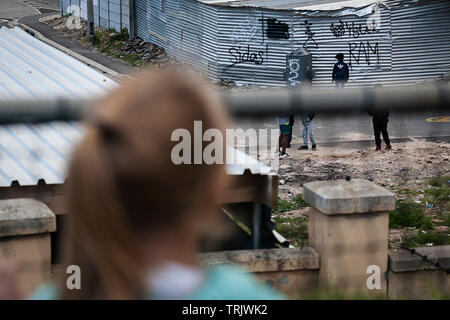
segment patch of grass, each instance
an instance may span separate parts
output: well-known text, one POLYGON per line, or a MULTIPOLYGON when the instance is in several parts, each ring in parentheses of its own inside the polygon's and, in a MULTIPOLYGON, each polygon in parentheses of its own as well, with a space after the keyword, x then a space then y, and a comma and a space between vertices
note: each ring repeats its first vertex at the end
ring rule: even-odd
POLYGON ((278 203, 277 207, 272 211, 275 213, 280 213, 290 211, 297 210, 303 207, 309 207, 308 203, 303 200, 302 195, 303 194, 299 194, 296 196, 291 200, 284 200, 280 198, 278 199, 278 203))
POLYGON ((119 32, 115 32, 115 30, 114 29, 110 29, 110 41, 122 41, 120 42, 127 41, 129 37, 129 36, 128 32, 126 28, 124 28, 119 32))
POLYGON ((119 32, 115 32, 113 29, 105 30, 100 28, 96 28, 94 32, 94 46, 101 52, 112 56, 117 58, 120 57, 122 44, 124 41, 128 40, 129 35, 127 29, 123 29, 119 32))
POLYGON ((439 187, 444 186, 446 185, 448 180, 450 180, 450 177, 448 176, 436 176, 428 180, 428 184, 435 187, 439 187))
POLYGON ((425 189, 424 191, 426 198, 430 203, 439 203, 448 202, 450 199, 450 187, 435 187, 437 188, 433 188, 425 189))
POLYGON ((274 209, 273 210, 274 213, 280 213, 295 210, 297 209, 297 205, 294 203, 290 201, 281 199, 279 197, 277 207, 274 209))
POLYGON ((444 204, 449 203, 450 197, 450 176, 437 176, 428 180, 428 184, 433 187, 424 190, 425 200, 433 204, 438 204, 442 203, 444 204))
POLYGON ((292 200, 297 204, 298 208, 307 207, 310 205, 305 201, 303 199, 302 194, 299 194, 292 200))
POLYGON ((389 212, 389 225, 391 228, 408 227, 413 227, 420 228, 426 230, 433 229, 433 227, 431 219, 423 214, 423 209, 422 205, 410 201, 398 200, 396 204, 396 210, 389 212))
POLYGON ((439 233, 435 231, 429 231, 425 232, 421 232, 416 236, 407 237, 404 242, 403 244, 408 247, 418 247, 423 246, 427 244, 431 244, 434 246, 446 245, 450 245, 450 236, 447 235, 449 234, 443 233, 439 233))
POLYGON ((122 57, 122 58, 124 61, 132 65, 136 65, 140 60, 140 59, 137 55, 127 54, 122 57))
POLYGON ((308 240, 308 226, 306 218, 302 218, 284 217, 278 216, 273 218, 276 225, 275 230, 279 232, 283 236, 295 247, 302 247, 306 245, 308 240))
MULTIPOLYGON (((105 30, 97 27, 94 33, 94 47, 102 53, 115 58, 120 59, 129 64, 135 66, 143 66, 148 64, 148 62, 142 60, 140 55, 136 53, 126 53, 121 50, 124 43, 129 39, 129 35, 127 29, 123 29, 119 32, 114 31, 114 29, 105 30)), ((87 44, 87 36, 85 41, 87 44)))
POLYGON ((445 217, 445 220, 444 225, 450 227, 450 213, 447 213, 445 217))

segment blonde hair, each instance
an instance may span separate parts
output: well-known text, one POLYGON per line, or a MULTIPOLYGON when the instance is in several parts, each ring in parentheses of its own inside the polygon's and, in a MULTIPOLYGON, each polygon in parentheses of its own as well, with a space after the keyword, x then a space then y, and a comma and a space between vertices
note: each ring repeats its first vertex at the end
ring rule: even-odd
POLYGON ((177 142, 170 141, 173 130, 180 128, 188 129, 193 137, 193 125, 195 120, 202 120, 203 131, 214 127, 224 133, 227 117, 214 89, 194 77, 172 73, 144 73, 113 92, 96 105, 92 124, 88 124, 87 133, 73 153, 67 183, 69 195, 68 207, 70 218, 65 263, 79 265, 82 273, 82 290, 66 290, 65 279, 61 281, 61 298, 66 299, 133 299, 144 298, 147 294, 143 279, 146 267, 142 257, 141 242, 144 237, 151 238, 151 233, 169 229, 189 220, 197 211, 207 208, 213 215, 219 201, 217 193, 220 188, 216 181, 222 181, 225 175, 224 166, 219 164, 209 165, 172 164, 171 150, 177 142))

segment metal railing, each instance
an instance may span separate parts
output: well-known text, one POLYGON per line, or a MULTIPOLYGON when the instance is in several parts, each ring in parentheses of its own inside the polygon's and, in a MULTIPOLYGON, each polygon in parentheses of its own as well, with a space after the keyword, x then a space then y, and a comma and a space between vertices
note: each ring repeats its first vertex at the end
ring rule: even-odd
MULTIPOLYGON (((362 111, 371 108, 387 108, 391 111, 407 112, 412 111, 428 111, 437 110, 441 111, 450 109, 450 84, 437 82, 414 86, 338 90, 334 89, 322 89, 305 87, 298 89, 233 90, 225 90, 221 92, 226 105, 232 116, 239 117, 261 117, 279 113, 320 112, 328 113, 362 111)), ((42 122, 57 120, 67 120, 80 121, 87 117, 92 100, 74 100, 61 99, 57 100, 32 100, 10 101, 4 100, 0 101, 0 124, 11 123, 42 122)))

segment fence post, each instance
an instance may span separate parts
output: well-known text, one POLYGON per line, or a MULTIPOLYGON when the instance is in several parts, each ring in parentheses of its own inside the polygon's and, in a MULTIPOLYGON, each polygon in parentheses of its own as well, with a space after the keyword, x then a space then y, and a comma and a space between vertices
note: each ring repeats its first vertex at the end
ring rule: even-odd
POLYGON ((51 253, 50 232, 56 231, 56 218, 52 211, 43 203, 32 199, 13 199, 9 200, 0 200, 0 268, 2 262, 9 261, 16 263, 17 267, 17 283, 19 292, 26 296, 28 295, 41 284, 45 281, 49 280, 51 269, 51 253))
POLYGON ((349 180, 321 181, 304 184, 304 199, 311 205, 309 219, 309 237, 310 245, 318 251, 320 256, 319 287, 333 289, 345 293, 360 293, 368 295, 385 294, 387 289, 386 276, 388 260, 389 211, 395 209, 395 199, 392 193, 368 181, 360 179, 349 180))

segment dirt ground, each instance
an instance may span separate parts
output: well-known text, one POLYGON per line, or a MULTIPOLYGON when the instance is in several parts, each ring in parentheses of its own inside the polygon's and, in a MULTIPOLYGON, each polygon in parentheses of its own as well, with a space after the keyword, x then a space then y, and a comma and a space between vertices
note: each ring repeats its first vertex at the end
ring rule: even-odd
MULTIPOLYGON (((287 151, 292 159, 280 160, 279 175, 279 196, 281 200, 293 201, 295 197, 303 192, 303 184, 309 181, 342 179, 346 177, 367 179, 395 193, 397 200, 401 199, 423 205, 425 215, 431 218, 435 230, 448 234, 448 226, 445 226, 445 219, 449 213, 449 201, 439 201, 439 203, 429 203, 430 199, 425 191, 430 190, 429 180, 435 177, 450 177, 450 144, 443 142, 429 142, 413 139, 413 141, 394 144, 392 151, 375 152, 372 147, 363 149, 356 144, 355 148, 339 148, 339 144, 333 147, 318 146, 318 151, 306 150, 297 150, 297 144, 287 151)), ((418 228, 391 228, 390 233, 391 244, 400 243, 405 236, 419 232, 418 228)), ((298 218, 307 220, 308 208, 302 207, 274 214, 274 218, 298 218)), ((448 187, 450 180, 446 180, 448 187)))
POLYGON ((41 21, 47 24, 56 30, 60 32, 63 36, 68 37, 81 42, 85 47, 89 44, 86 42, 87 38, 87 22, 81 19, 80 22, 82 27, 80 29, 76 28, 71 29, 67 28, 69 16, 65 16, 56 18, 52 17, 43 18, 41 21))

